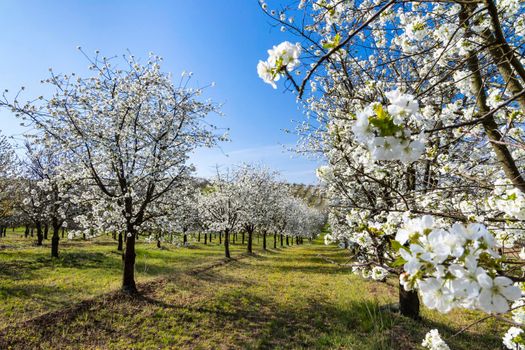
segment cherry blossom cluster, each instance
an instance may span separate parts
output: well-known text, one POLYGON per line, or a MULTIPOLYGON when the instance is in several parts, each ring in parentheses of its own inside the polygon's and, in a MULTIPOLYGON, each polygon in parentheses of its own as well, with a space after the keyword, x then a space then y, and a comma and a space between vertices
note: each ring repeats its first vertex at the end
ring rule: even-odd
POLYGON ((385 94, 390 103, 385 107, 378 103, 373 103, 357 113, 355 122, 352 128, 356 140, 367 146, 373 160, 399 160, 405 163, 410 163, 416 161, 425 150, 424 139, 421 135, 416 138, 412 138, 410 129, 407 128, 408 125, 417 125, 422 117, 419 113, 419 105, 412 95, 403 93, 398 90, 392 90, 385 94))
POLYGON ((274 47, 268 51, 268 59, 265 61, 259 61, 257 68, 258 75, 263 81, 271 85, 275 90, 277 87, 275 82, 279 80, 282 75, 287 74, 295 69, 300 63, 299 58, 301 51, 301 46, 299 43, 293 44, 287 41, 285 41, 274 47))
POLYGON ((430 308, 445 313, 456 307, 482 310, 488 313, 506 313, 510 309, 509 305, 521 297, 521 291, 519 287, 515 286, 510 278, 500 275, 497 260, 500 256, 495 250, 495 239, 483 224, 473 223, 466 225, 457 222, 449 227, 427 215, 422 217, 408 220, 395 236, 405 273, 401 275, 400 280, 406 290, 410 290, 414 288, 419 290, 425 305, 430 308))
POLYGON ((446 343, 441 337, 438 330, 436 329, 432 329, 426 334, 424 339, 421 345, 427 349, 432 350, 450 350, 449 346, 446 343))
POLYGON ((525 299, 521 298, 514 303, 511 308, 512 312, 512 319, 516 324, 515 326, 511 326, 507 331, 503 337, 503 343, 507 349, 514 350, 516 349, 521 350, 525 349, 525 335, 523 335, 523 325, 525 325, 525 299))

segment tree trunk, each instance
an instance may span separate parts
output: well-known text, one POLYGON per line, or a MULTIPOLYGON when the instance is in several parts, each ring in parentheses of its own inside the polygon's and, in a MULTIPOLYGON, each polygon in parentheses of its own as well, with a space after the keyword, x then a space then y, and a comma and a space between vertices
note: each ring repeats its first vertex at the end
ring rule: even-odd
POLYGON ((127 237, 126 243, 126 247, 124 257, 124 264, 123 279, 122 290, 127 293, 132 294, 138 293, 137 292, 136 286, 134 278, 134 268, 136 256, 135 251, 135 232, 133 228, 128 228, 125 233, 127 237))
POLYGON ((29 235, 29 226, 27 225, 25 225, 25 229, 24 236, 26 239, 29 235))
MULTIPOLYGON (((525 180, 522 176, 509 149, 504 142, 502 142, 503 137, 499 130, 499 128, 493 115, 488 115, 481 123, 483 127, 498 161, 500 164, 506 176, 520 191, 525 193, 525 180)), ((489 113, 490 109, 487 102, 487 95, 484 85, 484 81, 480 72, 480 66, 478 56, 471 51, 467 61, 468 67, 472 74, 471 83, 472 91, 477 98, 476 102, 479 110, 482 115, 489 113)), ((472 12, 468 6, 463 6, 459 18, 463 24, 469 25, 468 21, 472 12)), ((497 15, 497 10, 491 1, 486 1, 489 11, 492 16, 497 15)), ((504 79, 510 84, 511 91, 519 88, 504 75, 504 79)), ((499 40, 497 47, 505 47, 505 42, 499 40)), ((493 26, 498 30, 498 23, 493 22, 493 26)), ((507 60, 512 59, 512 56, 506 56, 507 60)), ((500 57, 506 53, 495 54, 500 57)), ((505 68, 500 65, 499 68, 505 68)))
POLYGON ((118 251, 122 251, 123 249, 123 236, 122 232, 119 232, 118 237, 118 245, 117 249, 118 251))
POLYGON ((289 240, 289 236, 286 236, 286 245, 289 246, 290 245, 289 240))
POLYGON ((278 234, 274 233, 273 238, 274 238, 274 242, 273 242, 274 244, 273 245, 275 250, 277 247, 277 235, 278 234))
POLYGON ((400 283, 399 285, 399 306, 400 314, 402 315, 416 320, 420 318, 419 314, 420 304, 418 295, 416 291, 406 291, 400 283))
POLYGON ((201 234, 202 233, 198 232, 198 238, 197 239, 200 244, 201 241, 201 234))
POLYGON ((183 239, 183 244, 186 245, 187 243, 187 236, 184 232, 183 239))
POLYGON ((212 240, 212 233, 209 233, 209 241, 211 244, 212 240))
POLYGON ((265 230, 263 233, 263 250, 266 251, 267 249, 267 244, 266 237, 267 235, 265 230))
POLYGON ((296 236, 296 245, 300 244, 299 243, 299 238, 300 237, 296 236))
POLYGON ((62 237, 63 239, 65 235, 65 227, 62 227, 61 233, 62 237))
POLYGON ((207 245, 207 241, 208 235, 206 232, 204 235, 204 244, 207 245))
POLYGON ((280 235, 280 245, 282 248, 284 244, 283 243, 283 237, 284 239, 282 232, 280 235))
POLYGON ((160 239, 161 238, 157 239, 157 248, 159 248, 160 250, 161 246, 161 242, 160 239))
POLYGON ((31 237, 34 237, 34 227, 31 227, 31 229, 30 233, 31 237))
POLYGON ((43 238, 42 226, 40 222, 39 221, 36 225, 37 233, 37 246, 42 246, 42 242, 44 237, 43 238))
POLYGON ((229 231, 227 228, 224 233, 225 233, 224 239, 225 257, 229 259, 230 258, 229 241, 229 231))
POLYGON ((248 237, 247 252, 251 254, 252 252, 252 246, 253 236, 253 232, 252 230, 248 230, 248 237))
POLYGON ((59 236, 60 226, 57 222, 53 222, 53 233, 51 241, 51 253, 52 257, 58 258, 58 249, 60 237, 59 236))
POLYGON ((44 240, 47 240, 48 239, 48 235, 49 225, 46 223, 44 226, 44 240))
POLYGON ((245 232, 243 231, 241 235, 242 237, 242 245, 246 244, 245 243, 245 232))

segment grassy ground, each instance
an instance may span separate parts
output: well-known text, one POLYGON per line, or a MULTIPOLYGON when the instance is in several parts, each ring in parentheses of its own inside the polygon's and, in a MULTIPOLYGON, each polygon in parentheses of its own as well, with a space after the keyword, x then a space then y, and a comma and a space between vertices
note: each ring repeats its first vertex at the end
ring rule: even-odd
MULTIPOLYGON (((394 281, 384 284, 369 282, 349 274, 348 270, 329 263, 319 255, 341 262, 346 261, 342 251, 319 244, 296 246, 236 259, 228 263, 221 263, 222 247, 199 245, 193 249, 171 247, 160 251, 153 245, 139 245, 137 271, 142 297, 131 298, 116 291, 120 282, 121 262, 113 241, 101 240, 94 243, 76 242, 62 249, 62 258, 52 261, 47 248, 25 247, 23 243, 12 243, 10 248, 0 250, 0 350, 11 346, 15 349, 47 348, 94 349, 150 349, 167 348, 220 349, 417 349, 425 333, 431 328, 438 328, 446 339, 476 317, 475 313, 457 312, 444 316, 424 309, 422 323, 407 320, 390 311, 384 306, 396 301, 397 291, 394 281)), ((500 349, 501 326, 489 321, 449 340, 452 349, 500 349)), ((234 246, 234 256, 238 257, 244 247, 234 246)))

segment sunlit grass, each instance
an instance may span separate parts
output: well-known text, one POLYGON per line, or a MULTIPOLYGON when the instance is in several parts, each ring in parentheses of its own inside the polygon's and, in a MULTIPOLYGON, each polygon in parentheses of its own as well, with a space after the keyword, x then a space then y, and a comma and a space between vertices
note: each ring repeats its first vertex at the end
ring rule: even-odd
MULTIPOLYGON (((60 258, 51 258, 49 242, 45 241, 43 247, 36 247, 34 238, 23 238, 23 229, 17 229, 15 233, 9 231, 6 238, 0 239, 0 260, 0 328, 12 322, 28 319, 44 312, 49 312, 118 288, 121 282, 122 261, 121 252, 117 251, 117 242, 106 236, 90 241, 77 240, 73 241, 62 240, 60 246, 60 258)), ((137 257, 136 266, 137 282, 145 282, 157 277, 192 268, 220 259, 223 255, 223 247, 213 242, 207 245, 197 243, 191 248, 181 248, 164 243, 162 249, 158 249, 155 244, 138 243, 136 250, 137 257)), ((244 251, 245 247, 235 245, 231 247, 234 256, 244 251)))
MULTIPOLYGON (((156 281, 142 287, 143 298, 130 298, 120 294, 95 297, 119 288, 121 263, 114 241, 105 238, 93 244, 80 243, 76 246, 64 247, 58 260, 49 259, 47 248, 25 248, 0 251, 1 264, 20 267, 19 272, 3 273, 0 284, 4 303, 0 307, 3 326, 40 313, 62 308, 89 297, 95 300, 84 307, 62 312, 51 320, 44 317, 24 326, 8 328, 5 338, 16 348, 80 348, 120 349, 125 348, 143 349, 160 348, 226 349, 417 349, 426 332, 432 328, 438 328, 453 349, 500 349, 501 326, 493 322, 479 324, 465 333, 449 339, 454 333, 478 317, 477 313, 460 311, 444 315, 424 309, 422 322, 412 321, 389 311, 388 305, 397 301, 397 283, 394 279, 387 284, 366 281, 349 273, 349 269, 327 262, 321 255, 343 264, 348 258, 341 249, 323 246, 319 243, 261 252, 258 244, 259 254, 194 274, 197 265, 205 266, 222 258, 222 247, 199 245, 193 249, 169 247, 160 250, 153 245, 140 244, 137 249, 137 278, 139 282, 156 281)), ((244 251, 245 246, 233 246, 234 257, 244 251)))

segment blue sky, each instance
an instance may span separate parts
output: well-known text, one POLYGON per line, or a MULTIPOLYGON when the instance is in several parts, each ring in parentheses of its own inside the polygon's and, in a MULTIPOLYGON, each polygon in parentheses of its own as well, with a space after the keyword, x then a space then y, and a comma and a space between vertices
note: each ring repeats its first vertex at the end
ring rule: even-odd
MULTIPOLYGON (((256 0, 173 0, 169 1, 107 0, 64 0, 60 1, 12 0, 0 0, 0 31, 3 35, 0 47, 0 89, 18 90, 19 86, 25 86, 27 98, 47 93, 39 81, 47 76, 49 67, 61 73, 86 73, 87 61, 75 47, 80 46, 89 54, 99 49, 105 57, 124 53, 129 49, 136 57, 145 57, 151 51, 163 57, 165 62, 163 69, 176 75, 184 70, 194 72, 194 83, 199 87, 215 81, 216 86, 205 93, 216 102, 225 104, 222 109, 226 116, 216 122, 223 127, 229 127, 232 141, 222 145, 221 150, 199 151, 192 158, 201 176, 210 176, 215 170, 215 165, 226 166, 241 162, 261 162, 281 172, 291 182, 315 183, 316 163, 283 151, 296 142, 296 137, 282 131, 295 127, 291 120, 301 120, 301 113, 295 102, 295 96, 283 89, 274 90, 259 79, 256 72, 256 65, 259 59, 266 59, 268 48, 286 39, 285 35, 271 25, 268 18, 262 13, 256 0)), ((8 111, 0 110, 0 128, 4 134, 18 137, 23 131, 15 117, 8 111)))

